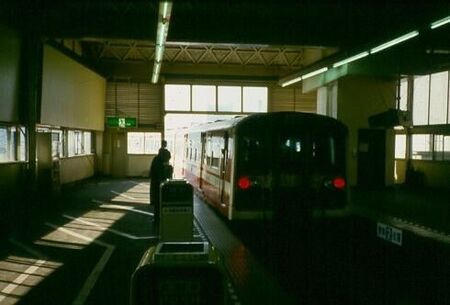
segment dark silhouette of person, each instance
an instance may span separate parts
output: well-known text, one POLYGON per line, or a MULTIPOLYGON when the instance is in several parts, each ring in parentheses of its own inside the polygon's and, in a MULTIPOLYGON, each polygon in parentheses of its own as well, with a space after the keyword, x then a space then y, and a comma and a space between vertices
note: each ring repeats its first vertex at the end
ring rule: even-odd
POLYGON ((162 140, 161 142, 161 146, 159 150, 159 152, 162 150, 166 150, 169 154, 169 159, 171 155, 170 154, 170 153, 167 148, 167 142, 166 140, 162 140))
POLYGON ((156 230, 159 224, 160 204, 160 184, 166 180, 172 178, 173 172, 173 167, 169 163, 171 156, 170 152, 166 148, 162 147, 159 150, 158 154, 153 160, 151 164, 150 171, 150 202, 154 207, 154 222, 156 230))

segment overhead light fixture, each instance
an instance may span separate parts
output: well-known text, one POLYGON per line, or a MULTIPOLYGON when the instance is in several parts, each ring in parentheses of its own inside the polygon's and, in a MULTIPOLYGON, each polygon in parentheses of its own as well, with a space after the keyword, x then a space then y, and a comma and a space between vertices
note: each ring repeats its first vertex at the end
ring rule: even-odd
MULTIPOLYGON (((415 30, 377 46, 369 50, 361 52, 357 54, 339 61, 333 64, 332 67, 335 68, 349 63, 365 57, 372 54, 379 52, 395 45, 410 39, 419 35, 419 31, 415 30)), ((316 70, 305 74, 295 73, 296 77, 290 79, 287 77, 279 81, 279 84, 283 87, 285 87, 298 82, 327 71, 328 67, 324 67, 316 70)), ((450 22, 450 15, 449 17, 442 19, 432 23, 432 28, 435 28, 447 23, 450 22)))
POLYGON ((369 54, 368 50, 360 53, 345 59, 340 61, 333 64, 333 68, 335 68, 344 65, 362 58, 368 56, 369 54))
POLYGON ((157 83, 159 76, 163 59, 165 45, 168 32, 171 13, 172 7, 172 1, 161 1, 159 4, 159 9, 157 30, 155 48, 155 55, 151 83, 157 83))
POLYGON ((301 81, 302 79, 302 77, 300 76, 298 77, 297 77, 288 81, 283 82, 281 83, 281 87, 285 87, 297 82, 301 81))
POLYGON ((151 82, 153 83, 157 83, 161 68, 161 63, 159 62, 155 62, 153 68, 153 72, 151 82))
POLYGON ((327 71, 328 69, 327 67, 323 67, 323 68, 310 72, 306 74, 302 75, 302 80, 304 80, 308 78, 312 77, 327 71))
POLYGON ((371 49, 370 52, 372 54, 376 53, 380 51, 388 48, 405 41, 419 35, 419 31, 416 30, 408 33, 392 40, 382 44, 378 46, 371 49))
POLYGON ((326 67, 324 67, 319 69, 299 76, 289 80, 281 81, 280 83, 281 87, 285 87, 297 82, 301 81, 306 79, 317 75, 327 71, 329 69, 326 67))
POLYGON ((437 28, 446 24, 450 22, 450 16, 448 16, 444 18, 436 21, 432 23, 431 22, 430 28, 433 29, 437 28))

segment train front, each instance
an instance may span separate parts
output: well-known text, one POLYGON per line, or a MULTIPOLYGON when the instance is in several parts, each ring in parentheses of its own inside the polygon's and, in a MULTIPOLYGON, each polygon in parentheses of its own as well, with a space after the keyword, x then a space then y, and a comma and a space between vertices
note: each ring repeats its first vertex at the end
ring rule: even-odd
POLYGON ((273 113, 269 115, 251 116, 242 121, 236 129, 236 144, 235 189, 233 201, 233 219, 248 219, 275 218, 284 219, 289 215, 307 215, 314 210, 333 210, 345 208, 347 201, 347 184, 345 172, 345 153, 347 129, 343 124, 334 119, 328 117, 312 114, 285 112, 287 113, 273 113))

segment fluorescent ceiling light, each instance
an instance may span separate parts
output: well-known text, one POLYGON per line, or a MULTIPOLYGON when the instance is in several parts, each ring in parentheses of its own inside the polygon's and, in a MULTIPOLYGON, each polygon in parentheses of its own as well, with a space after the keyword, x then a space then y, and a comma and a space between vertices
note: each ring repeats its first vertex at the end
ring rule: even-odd
POLYGON ((297 77, 288 81, 281 83, 281 86, 284 87, 285 87, 294 83, 298 82, 302 80, 302 77, 300 76, 298 77, 297 77))
POLYGON ((156 45, 155 50, 155 61, 158 62, 162 62, 163 58, 164 50, 164 46, 160 45, 156 45))
POLYGON ((152 78, 151 82, 155 84, 156 83, 158 82, 158 78, 160 73, 161 67, 161 63, 157 62, 155 62, 153 67, 153 71, 152 78))
POLYGON ((311 77, 322 73, 328 70, 327 66, 319 69, 305 74, 294 78, 286 81, 281 82, 281 87, 285 87, 287 86, 303 80, 311 77))
POLYGON ((334 64, 333 63, 333 68, 335 68, 343 65, 357 60, 361 58, 365 57, 369 55, 369 53, 370 52, 366 51, 364 52, 363 52, 345 59, 338 62, 334 64))
POLYGON ((157 30, 155 48, 155 54, 153 70, 151 81, 153 83, 157 83, 159 76, 161 68, 161 64, 163 60, 164 50, 165 45, 168 32, 171 13, 172 7, 172 1, 162 1, 159 5, 159 9, 157 30))
POLYGON ((413 31, 392 40, 373 48, 370 51, 370 53, 373 54, 390 47, 395 45, 419 35, 419 32, 417 31, 413 31))
POLYGON ((433 29, 437 28, 450 22, 450 16, 448 16, 444 18, 436 21, 432 23, 431 22, 430 28, 433 29))
POLYGON ((302 75, 302 80, 306 79, 311 77, 322 73, 328 70, 328 68, 327 67, 323 67, 323 68, 313 71, 304 75, 302 75))

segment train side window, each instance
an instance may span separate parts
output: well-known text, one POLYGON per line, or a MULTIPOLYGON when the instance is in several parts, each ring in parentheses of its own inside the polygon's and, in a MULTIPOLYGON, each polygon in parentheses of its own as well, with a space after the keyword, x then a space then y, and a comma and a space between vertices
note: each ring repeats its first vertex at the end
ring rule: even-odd
POLYGON ((217 135, 212 137, 211 150, 212 150, 211 167, 218 169, 219 168, 221 153, 222 148, 224 148, 224 140, 223 135, 217 135))
POLYGON ((207 139, 206 148, 206 164, 210 166, 211 166, 212 160, 212 138, 210 135, 207 139))

